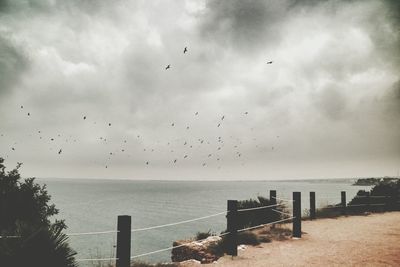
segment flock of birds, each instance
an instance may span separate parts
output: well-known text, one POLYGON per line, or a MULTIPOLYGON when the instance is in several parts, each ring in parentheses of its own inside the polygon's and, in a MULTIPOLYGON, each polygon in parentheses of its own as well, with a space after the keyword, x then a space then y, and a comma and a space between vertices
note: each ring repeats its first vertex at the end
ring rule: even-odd
MULTIPOLYGON (((193 134, 191 137, 183 138, 179 138, 172 140, 166 140, 163 144, 169 153, 175 155, 170 161, 171 164, 176 164, 181 160, 185 160, 194 154, 194 149, 200 149, 205 146, 209 146, 206 152, 201 152, 204 154, 201 164, 205 168, 212 158, 218 163, 222 161, 223 150, 227 147, 234 151, 234 158, 242 158, 242 153, 239 149, 243 143, 243 138, 236 138, 231 135, 227 138, 219 136, 214 140, 207 140, 204 138, 193 138, 193 134), (178 158, 175 152, 181 152, 184 147, 184 152, 178 158)), ((118 149, 112 149, 112 151, 107 152, 107 159, 102 163, 105 168, 108 168, 113 156, 119 153, 126 153, 130 158, 131 154, 125 152, 129 152, 128 142, 128 138, 124 138, 118 149)), ((65 145, 67 143, 79 143, 79 138, 71 135, 67 137, 57 134, 57 137, 45 137, 41 130, 37 130, 37 134, 40 140, 46 139, 52 142, 63 140, 65 145)), ((162 148, 162 142, 157 141, 155 147, 149 148, 142 148, 144 152, 152 153, 158 151, 162 148)), ((223 114, 218 120, 216 127, 220 129, 226 117, 223 114)), ((95 138, 105 144, 109 144, 109 139, 107 137, 99 136, 95 138)), ((63 154, 63 148, 57 148, 56 150, 58 155, 63 154)), ((11 145, 11 151, 16 151, 16 141, 12 147, 11 145)), ((144 165, 151 165, 151 160, 145 160, 144 165)), ((83 115, 82 117, 83 121, 87 121, 89 116, 83 115)), ((145 138, 138 134, 135 139, 139 140, 145 138)), ((186 46, 183 50, 183 54, 188 53, 188 49, 186 46)), ((171 64, 168 64, 165 68, 166 71, 171 68, 171 64)), ((194 114, 195 118, 199 116, 199 113, 197 110, 194 114)), ((247 111, 242 113, 242 116, 246 116, 249 114, 247 111)), ((173 122, 169 125, 176 128, 175 122, 173 122)), ((259 148, 263 146, 256 143, 255 147, 259 148)), ((186 130, 190 130, 190 126, 185 125, 186 130)), ((267 61, 266 64, 272 64, 274 61, 267 61)), ((30 117, 32 113, 26 112, 27 116, 30 117)), ((107 122, 108 127, 112 126, 111 122, 107 122)), ((257 138, 252 138, 253 143, 257 141, 257 138)), ((24 106, 22 104, 19 109, 24 110, 24 106)), ((274 145, 269 149, 274 151, 274 145)), ((4 137, 4 134, 0 134, 0 137, 4 137)), ((54 146, 48 149, 53 150, 54 146)), ((95 120, 92 124, 97 124, 95 120)), ((218 167, 218 169, 221 168, 220 163, 218 167)))

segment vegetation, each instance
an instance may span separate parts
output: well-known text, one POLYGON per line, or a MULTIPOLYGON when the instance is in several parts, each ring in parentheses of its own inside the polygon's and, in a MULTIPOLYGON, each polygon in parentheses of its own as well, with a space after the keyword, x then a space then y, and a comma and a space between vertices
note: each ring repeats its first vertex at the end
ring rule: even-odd
POLYGON ((214 234, 211 233, 211 229, 206 232, 197 232, 195 239, 197 241, 205 239, 210 236, 214 234))
MULTIPOLYGON (((286 217, 280 213, 276 212, 271 209, 274 209, 280 211, 285 212, 285 206, 280 206, 274 207, 272 208, 251 210, 243 212, 238 212, 238 228, 241 229, 248 227, 250 227, 268 223, 280 220, 286 217)), ((272 205, 273 203, 268 199, 259 195, 256 199, 252 199, 240 201, 238 203, 238 209, 246 209, 272 205)))
POLYGON ((363 178, 357 179, 357 181, 352 185, 365 186, 371 186, 378 185, 381 183, 385 183, 394 182, 399 180, 398 178, 386 177, 382 178, 363 178))
MULTIPOLYGON (((383 178, 369 191, 363 190, 359 190, 350 202, 347 203, 346 213, 352 215, 362 214, 366 212, 379 212, 400 210, 400 205, 398 201, 400 200, 400 180, 393 178, 383 178)), ((341 215, 341 204, 339 203, 334 205, 329 205, 317 210, 317 217, 322 218, 328 218, 337 217, 341 215)), ((374 177, 369 179, 375 179, 374 177)))
POLYGON ((13 170, 6 172, 6 168, 4 164, 4 159, 0 157, 0 234, 3 238, 0 239, 0 258, 1 266, 18 267, 32 266, 51 267, 77 267, 74 257, 75 253, 69 246, 67 242, 68 237, 61 232, 66 228, 64 221, 59 221, 51 222, 50 218, 58 213, 54 204, 48 204, 50 198, 45 185, 41 186, 35 182, 33 178, 22 180, 18 171, 21 166, 20 162, 13 170), (14 236, 17 238, 5 238, 8 236, 14 236))

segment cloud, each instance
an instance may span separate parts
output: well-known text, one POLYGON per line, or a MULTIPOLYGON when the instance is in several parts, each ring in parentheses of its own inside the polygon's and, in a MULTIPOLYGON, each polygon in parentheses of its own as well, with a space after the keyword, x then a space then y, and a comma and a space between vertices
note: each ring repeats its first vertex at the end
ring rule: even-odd
MULTIPOLYGON (((263 177, 266 172, 272 177, 284 177, 286 168, 272 167, 304 164, 301 171, 320 162, 347 161, 349 174, 364 172, 359 168, 352 170, 351 165, 360 166, 367 158, 376 157, 375 172, 393 168, 400 157, 398 148, 399 140, 399 32, 398 1, 211 1, 173 1, 169 2, 125 1, 7 1, 0 3, 0 68, 2 93, 0 116, 5 137, 0 140, 0 148, 6 152, 13 143, 19 146, 16 154, 6 153, 12 160, 29 162, 27 169, 44 175, 45 165, 53 165, 52 172, 59 176, 79 176, 80 171, 88 176, 104 175, 104 165, 116 166, 113 175, 126 177, 135 172, 135 178, 152 177, 168 172, 168 177, 173 178, 183 173, 191 178, 249 173, 255 177, 263 177), (60 146, 64 146, 62 159, 55 158, 52 153, 60 146), (173 159, 182 157, 189 154, 190 160, 170 165, 173 159), (37 130, 43 131, 46 141, 37 140, 37 130), (209 153, 221 157, 221 164, 208 157, 209 153), (217 150, 219 136, 224 140, 223 149, 217 150), (129 142, 124 155, 121 150, 125 139, 129 142), (151 174, 145 164, 147 160, 153 162, 151 174), (56 143, 49 143, 48 139, 59 134, 56 143), (99 137, 107 137, 108 143, 99 143, 99 137), (65 139, 77 139, 76 144, 66 143, 65 139), (185 141, 194 145, 191 149, 184 145, 185 141), (224 122, 217 128, 224 114, 224 122), (169 63, 172 69, 164 70, 169 63), (207 141, 202 146, 199 139, 207 141), (183 54, 185 46, 190 50, 183 54), (206 161, 208 168, 201 166, 206 161)), ((330 172, 322 169, 321 174, 330 172)))
POLYGON ((24 54, 22 50, 13 45, 11 41, 0 35, 0 89, 0 96, 11 90, 18 83, 19 79, 26 68, 28 64, 28 60, 24 54))

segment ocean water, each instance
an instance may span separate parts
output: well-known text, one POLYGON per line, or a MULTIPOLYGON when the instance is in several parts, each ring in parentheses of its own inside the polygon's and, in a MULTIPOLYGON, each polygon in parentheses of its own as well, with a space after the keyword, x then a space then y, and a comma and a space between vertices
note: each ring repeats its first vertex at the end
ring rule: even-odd
MULTIPOLYGON (((61 212, 56 218, 65 219, 68 228, 66 233, 74 233, 117 230, 117 215, 132 215, 132 228, 142 228, 205 216, 225 211, 228 199, 242 200, 262 196, 269 197, 269 190, 277 190, 277 197, 290 199, 293 191, 300 191, 302 195, 302 209, 310 208, 308 196, 310 191, 316 191, 317 206, 336 203, 340 203, 340 191, 346 191, 348 201, 359 189, 368 189, 368 187, 350 185, 355 180, 349 179, 286 181, 148 181, 73 179, 38 179, 38 183, 45 183, 52 198, 51 200, 61 212)), ((226 229, 226 216, 222 215, 199 221, 141 232, 132 232, 132 256, 172 246, 174 240, 184 239, 193 237, 199 231, 210 231, 218 233, 226 229)), ((78 253, 76 258, 104 258, 115 257, 116 233, 110 234, 74 236, 70 236, 70 244, 78 253)), ((151 262, 170 262, 170 251, 140 258, 140 260, 151 262)), ((87 266, 93 265, 88 262, 80 265, 87 266)))

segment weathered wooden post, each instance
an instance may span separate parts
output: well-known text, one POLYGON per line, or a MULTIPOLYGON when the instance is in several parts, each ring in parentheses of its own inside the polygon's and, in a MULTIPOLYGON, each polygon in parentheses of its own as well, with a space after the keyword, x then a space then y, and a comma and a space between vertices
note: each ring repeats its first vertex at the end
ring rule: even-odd
POLYGON ((342 215, 346 215, 346 193, 345 191, 341 191, 341 213, 342 215))
POLYGON ((366 209, 366 213, 367 212, 371 211, 371 205, 370 207, 371 201, 370 196, 370 192, 366 192, 366 198, 365 196, 366 203, 366 207, 365 205, 366 209))
POLYGON ((311 220, 316 219, 316 205, 315 192, 310 192, 310 218, 311 220))
POLYGON ((270 201, 271 205, 275 205, 277 204, 276 195, 276 190, 270 190, 270 201))
POLYGON ((238 226, 238 214, 237 210, 238 202, 237 200, 228 200, 227 205, 227 230, 229 234, 227 235, 228 241, 228 243, 227 254, 233 256, 237 256, 237 248, 238 238, 237 234, 238 226))
POLYGON ((116 256, 117 258, 116 263, 116 267, 129 267, 130 265, 131 243, 131 216, 125 215, 118 216, 117 230, 118 228, 117 239, 117 243, 116 256))
POLYGON ((293 228, 292 233, 293 237, 301 238, 301 192, 293 192, 293 228))
MULTIPOLYGON (((270 205, 276 205, 277 203, 276 194, 276 190, 270 190, 270 205)), ((271 212, 272 210, 277 208, 278 207, 274 206, 270 208, 271 212)), ((275 228, 275 224, 273 224, 272 223, 271 228, 275 228)), ((273 216, 272 218, 274 218, 273 216)))

